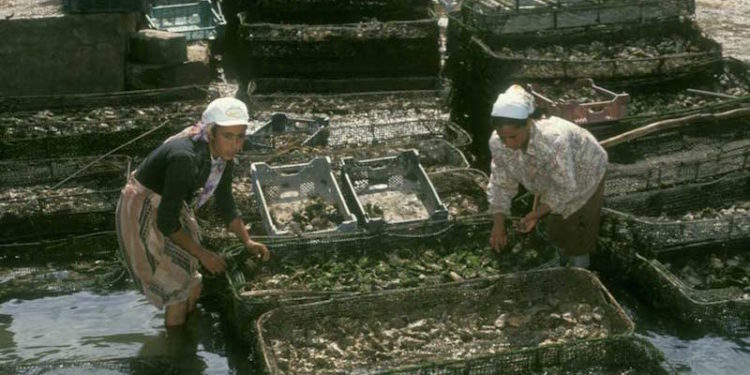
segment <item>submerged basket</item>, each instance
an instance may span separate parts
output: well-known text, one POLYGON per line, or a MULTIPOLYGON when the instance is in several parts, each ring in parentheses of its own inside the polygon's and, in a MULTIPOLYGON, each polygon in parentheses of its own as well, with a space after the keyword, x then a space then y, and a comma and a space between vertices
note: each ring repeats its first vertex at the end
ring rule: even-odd
MULTIPOLYGON (((281 307, 264 314, 257 322, 258 340, 264 363, 270 375, 293 371, 299 373, 389 373, 412 374, 428 372, 455 374, 477 373, 486 374, 522 373, 541 367, 575 364, 608 364, 611 354, 605 349, 610 341, 630 338, 634 328, 633 323, 597 278, 585 269, 556 269, 517 273, 484 280, 372 294, 305 305, 281 307), (542 328, 524 327, 531 317, 519 318, 519 323, 498 324, 498 313, 505 312, 511 317, 513 308, 535 306, 542 311, 551 297, 558 304, 586 304, 596 309, 609 328, 603 337, 574 339, 567 342, 547 343, 540 345, 542 328), (398 336, 388 339, 384 332, 391 326, 395 328, 426 326, 424 332, 429 332, 433 321, 450 320, 452 315, 461 316, 464 324, 495 330, 499 327, 505 332, 513 332, 515 328, 523 327, 530 331, 524 331, 516 337, 509 336, 509 346, 499 353, 494 353, 480 347, 479 352, 469 352, 472 341, 443 343, 430 340, 412 339, 398 355, 388 358, 386 347, 401 341, 398 336), (295 367, 294 360, 286 355, 286 351, 296 351, 299 356, 316 340, 330 345, 326 338, 333 332, 345 332, 340 337, 358 338, 351 330, 362 331, 366 336, 379 337, 382 349, 359 358, 345 353, 323 357, 314 370, 295 367), (459 359, 449 360, 446 355, 464 347, 466 351, 459 359), (340 355, 342 368, 332 368, 332 361, 340 355), (305 341, 308 335, 314 341, 305 341)), ((347 345, 333 341, 334 346, 347 345)))
MULTIPOLYGON (((713 244, 683 248, 672 251, 659 253, 654 257, 647 257, 639 254, 635 255, 635 270, 632 274, 632 278, 642 291, 649 296, 648 300, 659 308, 667 310, 685 322, 694 325, 725 332, 740 337, 750 334, 750 293, 737 285, 714 289, 697 289, 689 282, 674 271, 667 266, 668 262, 684 260, 691 257, 707 257, 711 255, 722 257, 728 254, 746 254, 750 244, 750 238, 736 241, 729 241, 713 244)), ((701 262, 699 266, 711 268, 710 262, 701 262)), ((747 263, 739 266, 747 268, 747 263)))
POLYGON ((334 227, 329 229, 312 231, 304 228, 298 228, 298 235, 302 232, 349 232, 357 229, 357 223, 342 196, 341 191, 331 169, 329 158, 316 158, 308 163, 273 167, 265 163, 253 163, 251 167, 253 182, 253 189, 264 224, 269 235, 281 235, 292 234, 292 231, 278 228, 273 219, 274 206, 281 204, 291 204, 303 202, 307 198, 318 197, 335 207, 342 221, 334 227))
POLYGON ((505 273, 558 266, 559 262, 556 249, 540 236, 510 236, 508 250, 497 256, 489 247, 488 239, 491 219, 459 220, 448 227, 442 225, 429 227, 392 228, 376 233, 361 232, 320 234, 308 237, 277 236, 257 239, 268 246, 274 255, 270 262, 262 264, 241 259, 244 249, 236 246, 223 251, 229 260, 227 275, 229 290, 226 294, 231 323, 238 327, 243 339, 253 342, 251 325, 261 314, 279 306, 294 305, 377 291, 409 287, 436 285, 462 279, 473 279, 505 273))
POLYGON ((579 125, 585 125, 603 122, 616 121, 626 116, 629 97, 627 93, 616 93, 596 85, 590 78, 567 85, 562 83, 562 87, 577 88, 589 88, 601 99, 589 98, 587 103, 583 98, 577 98, 572 101, 563 101, 553 95, 552 85, 532 84, 530 92, 536 99, 537 106, 548 111, 549 115, 554 115, 573 122, 579 125))
POLYGON ((739 208, 726 212, 719 211, 734 205, 750 201, 750 175, 746 173, 739 176, 730 175, 711 182, 690 184, 654 191, 650 191, 606 198, 603 214, 611 217, 617 227, 624 228, 623 236, 644 252, 656 249, 663 250, 693 244, 728 241, 737 239, 750 238, 750 210, 739 208), (697 217, 703 210, 713 210, 707 214, 708 218, 697 217))
MULTIPOLYGON (((342 178, 344 186, 344 193, 351 204, 359 221, 370 231, 377 231, 388 225, 398 225, 417 224, 426 221, 442 221, 448 219, 448 211, 442 203, 419 160, 419 156, 416 150, 410 150, 395 156, 364 160, 356 160, 352 158, 342 158, 342 178), (416 200, 412 201, 416 210, 424 209, 424 216, 415 216, 418 212, 413 215, 404 217, 398 212, 392 212, 393 218, 385 218, 387 212, 381 208, 378 216, 378 208, 377 203, 365 203, 369 197, 388 194, 403 195, 399 200, 403 205, 407 203, 400 200, 411 194, 416 200)), ((404 207, 400 207, 395 211, 400 211, 404 207)))

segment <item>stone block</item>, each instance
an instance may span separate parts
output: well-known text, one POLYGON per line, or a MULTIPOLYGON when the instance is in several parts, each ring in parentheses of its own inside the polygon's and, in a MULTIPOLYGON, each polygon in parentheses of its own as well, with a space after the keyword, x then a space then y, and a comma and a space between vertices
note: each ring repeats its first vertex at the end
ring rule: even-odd
POLYGON ((181 34, 158 30, 145 29, 137 32, 131 37, 130 52, 131 60, 144 63, 157 64, 177 64, 187 60, 187 42, 185 36, 181 34))

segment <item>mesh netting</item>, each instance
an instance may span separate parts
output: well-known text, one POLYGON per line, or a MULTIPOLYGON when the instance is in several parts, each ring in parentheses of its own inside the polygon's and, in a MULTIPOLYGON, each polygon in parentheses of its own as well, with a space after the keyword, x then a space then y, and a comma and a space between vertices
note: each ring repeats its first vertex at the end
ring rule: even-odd
POLYGON ((455 218, 478 217, 486 214, 489 209, 486 190, 489 179, 485 173, 479 170, 473 169, 463 169, 459 170, 451 170, 429 174, 429 177, 441 201, 447 208, 451 216, 455 218))
POLYGON ((636 248, 643 251, 658 249, 662 250, 697 243, 723 241, 750 237, 750 208, 747 203, 750 199, 750 176, 745 174, 738 176, 730 175, 711 182, 690 184, 670 188, 605 198, 604 216, 612 219, 615 227, 626 229, 621 235, 636 248))
POLYGON ((0 159, 18 159, 92 155, 101 155, 163 124, 165 125, 126 147, 119 150, 120 153, 130 155, 145 155, 158 146, 168 137, 195 123, 204 109, 205 102, 188 102, 160 105, 125 107, 103 107, 87 110, 53 112, 49 111, 7 113, 0 116, 0 132, 1 138, 0 159))
POLYGON ((70 262, 74 260, 91 260, 104 259, 112 255, 114 251, 118 246, 118 239, 112 227, 106 231, 89 233, 81 235, 73 235, 36 241, 0 243, 0 257, 6 265, 14 264, 25 265, 50 262, 57 263, 70 262))
MULTIPOLYGON (((99 173, 84 174, 71 179, 62 186, 54 189, 53 183, 24 184, 3 188, 0 192, 0 237, 2 242, 29 241, 63 235, 88 233, 100 230, 108 230, 114 227, 114 210, 129 169, 129 164, 112 164, 113 159, 105 159, 94 164, 89 171, 99 171, 99 173)), ((43 180, 49 181, 48 174, 43 180)))
POLYGON ((180 87, 146 90, 137 90, 112 93, 92 94, 55 95, 33 96, 22 96, 18 97, 6 96, 0 96, 0 113, 35 110, 65 109, 80 108, 95 108, 108 106, 145 105, 165 102, 198 100, 206 97, 207 91, 199 86, 185 86, 180 87))
POLYGON ((747 292, 748 282, 747 263, 747 251, 750 241, 746 238, 739 241, 726 241, 706 246, 688 247, 666 253, 662 253, 653 258, 635 254, 637 268, 632 277, 653 304, 660 308, 668 310, 684 321, 690 324, 723 331, 741 337, 747 336, 750 331, 750 296, 747 292))
POLYGON ((521 373, 537 366, 558 366, 573 363, 590 365, 611 362, 602 349, 611 338, 629 338, 633 330, 633 323, 597 278, 586 270, 556 268, 548 270, 524 272, 468 282, 371 294, 300 306, 281 307, 265 314, 257 322, 260 349, 269 373, 332 373, 349 372, 418 374, 429 369, 449 374, 480 374, 521 373))
POLYGON ((439 71, 440 59, 438 48, 439 29, 435 18, 413 21, 370 22, 351 24, 312 25, 258 24, 241 23, 238 31, 241 46, 238 58, 243 61, 241 74, 247 77, 322 78, 425 76, 436 76, 439 71))
POLYGON ((520 0, 512 1, 486 1, 472 0, 462 2, 460 17, 461 21, 478 32, 498 35, 553 30, 560 30, 570 28, 629 23, 634 24, 641 24, 660 21, 664 19, 688 16, 694 13, 695 4, 692 0, 602 1, 585 1, 578 0, 568 1, 562 0, 545 2, 520 0))
MULTIPOLYGON (((331 234, 326 236, 284 237, 258 238, 275 254, 270 263, 257 264, 252 261, 243 261, 241 256, 229 256, 234 259, 227 275, 231 292, 227 295, 232 322, 240 327, 247 327, 262 313, 277 306, 325 300, 331 296, 424 285, 432 285, 444 282, 492 275, 500 271, 505 272, 557 265, 559 261, 557 251, 545 240, 536 236, 511 236, 507 251, 498 256, 489 249, 488 240, 491 219, 486 217, 458 222, 447 226, 443 223, 406 228, 402 227, 376 233, 331 234)), ((213 246, 232 243, 208 239, 213 246)), ((231 248, 227 253, 242 252, 242 248, 231 248)), ((243 336, 252 341, 249 331, 243 331, 243 336)))
POLYGON ((694 23, 676 22, 667 24, 660 24, 657 29, 640 25, 636 27, 618 27, 592 35, 590 31, 568 34, 553 34, 544 39, 517 38, 501 42, 485 41, 474 36, 471 41, 472 59, 482 60, 487 74, 519 80, 574 78, 591 78, 598 81, 656 75, 670 76, 705 70, 721 60, 721 46, 716 42, 705 37, 694 23), (528 46, 535 41, 532 48, 528 46))
POLYGON ((609 149, 610 163, 606 177, 605 195, 612 196, 641 191, 657 189, 687 183, 706 181, 731 173, 750 169, 750 128, 746 119, 724 121, 720 123, 701 123, 687 124, 678 129, 660 133, 615 146, 609 149))
POLYGON ((87 179, 108 178, 132 169, 131 158, 124 155, 111 155, 100 160, 84 170, 79 171, 84 167, 94 162, 97 158, 92 157, 26 160, 0 161, 0 187, 14 187, 44 184, 53 184, 61 181, 71 175, 80 171, 76 176, 76 181, 83 181, 87 179))
POLYGON ((367 1, 351 0, 287 0, 283 1, 259 0, 237 0, 232 2, 231 7, 236 8, 236 12, 243 11, 247 12, 247 20, 257 22, 311 23, 311 24, 359 22, 375 18, 379 20, 403 20, 428 18, 433 4, 428 0, 371 0, 367 1))

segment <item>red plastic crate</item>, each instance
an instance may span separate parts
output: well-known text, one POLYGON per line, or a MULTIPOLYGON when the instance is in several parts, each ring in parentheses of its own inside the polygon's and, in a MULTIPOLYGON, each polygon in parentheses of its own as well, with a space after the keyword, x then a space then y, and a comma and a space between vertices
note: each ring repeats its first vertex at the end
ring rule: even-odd
POLYGON ((534 84, 530 84, 529 89, 536 99, 536 103, 539 108, 546 109, 549 114, 557 116, 573 122, 579 125, 584 125, 605 122, 616 121, 627 116, 627 109, 629 101, 629 94, 625 93, 618 94, 596 85, 592 79, 583 79, 570 84, 562 84, 570 88, 577 87, 591 87, 599 97, 605 98, 605 100, 585 101, 563 101, 550 95, 551 89, 551 85, 534 84))

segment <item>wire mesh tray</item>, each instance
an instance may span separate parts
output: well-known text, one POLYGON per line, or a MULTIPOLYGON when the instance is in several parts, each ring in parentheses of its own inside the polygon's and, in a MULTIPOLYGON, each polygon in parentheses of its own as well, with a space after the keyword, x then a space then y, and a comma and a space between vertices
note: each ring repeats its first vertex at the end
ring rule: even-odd
POLYGON ((331 169, 329 158, 316 158, 308 163, 273 167, 265 163, 253 163, 251 167, 253 182, 253 190, 268 234, 273 235, 300 234, 304 232, 348 232, 357 230, 357 221, 349 210, 331 169))
POLYGON ((534 1, 523 0, 507 1, 496 1, 468 0, 461 4, 460 21, 480 33, 509 34, 556 30, 563 32, 568 28, 589 27, 617 24, 642 24, 662 21, 666 19, 689 16, 695 13, 695 0, 664 0, 588 1, 584 0, 534 1))
POLYGON ((501 42, 485 41, 475 36, 471 38, 471 53, 475 59, 484 59, 492 75, 508 76, 516 80, 554 79, 567 78, 589 78, 597 80, 630 79, 647 76, 672 76, 703 71, 721 61, 721 45, 703 35, 695 22, 681 21, 650 27, 645 26, 616 28, 599 33, 587 31, 573 34, 537 36, 512 39, 501 42), (609 50, 609 46, 619 42, 622 46, 609 50), (534 48, 527 47, 533 42, 534 48))
POLYGON ((750 175, 744 173, 737 176, 730 175, 710 182, 690 184, 664 189, 605 198, 604 216, 611 216, 618 226, 625 228, 625 236, 644 252, 655 249, 667 249, 696 243, 726 241, 745 238, 750 238, 750 208, 747 203, 750 199, 750 175))
POLYGON ((360 223, 370 231, 377 231, 388 225, 398 225, 415 224, 427 221, 440 221, 448 219, 448 210, 440 200, 435 189, 421 164, 418 152, 412 149, 395 156, 364 160, 357 160, 353 158, 342 158, 341 163, 344 194, 350 203, 360 223))
POLYGON ((268 121, 256 129, 249 130, 245 138, 244 150, 259 149, 277 150, 280 151, 286 148, 300 146, 309 142, 311 138, 320 133, 329 126, 329 119, 325 117, 315 117, 307 119, 295 118, 289 116, 283 113, 273 113, 268 121))
POLYGON ((137 12, 145 12, 148 8, 148 0, 63 0, 63 8, 66 12, 73 13, 114 13, 137 12))
POLYGON ((642 290, 648 293, 650 301, 658 307, 669 311, 689 324, 726 332, 733 335, 746 336, 750 330, 750 297, 747 280, 748 255, 747 250, 750 246, 750 240, 745 239, 684 248, 660 253, 653 258, 635 254, 637 268, 632 277, 642 290))
POLYGON ((269 373, 374 373, 393 372, 418 374, 430 369, 437 372, 463 374, 472 369, 477 373, 500 373, 502 367, 517 365, 525 367, 542 358, 547 362, 540 365, 558 365, 571 358, 580 361, 608 363, 600 348, 609 340, 630 337, 635 326, 602 284, 592 273, 580 269, 561 268, 504 275, 493 279, 371 294, 299 306, 280 307, 261 316, 256 323, 260 350, 269 373), (307 357, 331 349, 331 355, 315 355, 320 359, 311 367, 307 357), (553 331, 559 325, 563 334, 559 337, 553 331), (567 330, 579 332, 565 337, 567 330))
POLYGON ((535 98, 538 107, 547 110, 549 114, 554 115, 573 122, 579 125, 584 125, 602 122, 616 121, 627 116, 629 97, 627 93, 616 93, 596 85, 590 78, 566 84, 557 82, 548 85, 540 84, 531 84, 530 91, 535 98))

